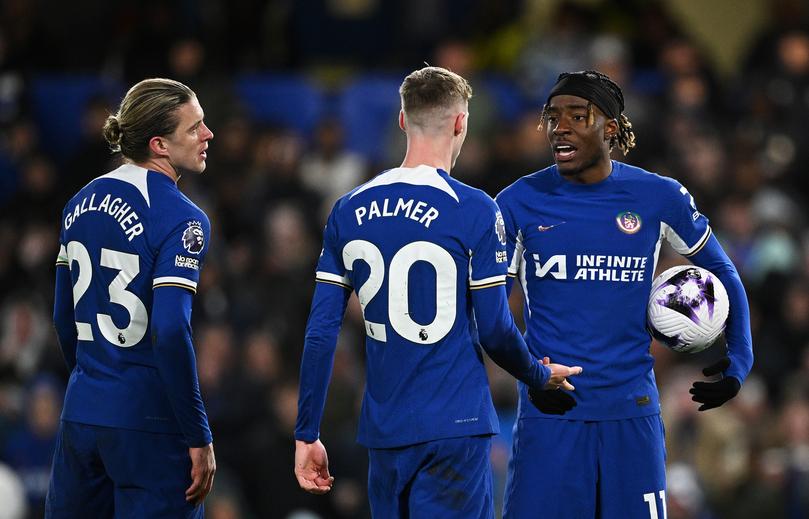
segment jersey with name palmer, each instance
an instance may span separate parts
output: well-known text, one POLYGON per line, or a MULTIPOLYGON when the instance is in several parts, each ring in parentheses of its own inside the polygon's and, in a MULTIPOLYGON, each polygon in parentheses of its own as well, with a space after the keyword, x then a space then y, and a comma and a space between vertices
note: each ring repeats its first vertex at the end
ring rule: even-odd
MULTIPOLYGON (((706 244, 711 233, 707 218, 698 211, 690 194, 677 181, 613 160, 611 175, 599 183, 587 185, 573 183, 561 177, 555 165, 520 179, 498 195, 497 200, 505 219, 509 243, 509 275, 518 277, 525 296, 526 342, 536 357, 549 356, 552 362, 582 366, 584 371, 575 381, 577 406, 558 419, 605 420, 631 418, 660 413, 659 397, 654 377, 649 334, 646 328, 646 308, 662 239, 666 239, 676 251, 685 256, 693 255, 706 244)), ((526 387, 520 387, 520 417, 555 417, 539 413, 526 399, 526 387)))
POLYGON ((66 420, 89 424, 167 433, 180 432, 154 359, 150 329, 154 287, 177 286, 195 292, 202 263, 208 248, 210 225, 205 213, 180 192, 175 182, 165 174, 126 164, 90 182, 71 199, 64 209, 57 266, 69 266, 73 285, 74 312, 78 336, 75 368, 70 376, 62 417, 66 420))
POLYGON ((338 200, 326 226, 323 251, 317 269, 317 280, 355 289, 363 312, 366 330, 367 378, 357 441, 371 448, 387 448, 446 438, 499 432, 474 320, 470 291, 505 284, 507 266, 504 224, 494 201, 487 195, 456 180, 442 170, 422 165, 415 168, 397 168, 384 172, 338 200))

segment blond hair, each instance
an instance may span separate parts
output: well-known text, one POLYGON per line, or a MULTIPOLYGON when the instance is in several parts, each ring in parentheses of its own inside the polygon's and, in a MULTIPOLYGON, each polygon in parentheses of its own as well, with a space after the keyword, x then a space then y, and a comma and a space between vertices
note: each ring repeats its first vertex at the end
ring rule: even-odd
POLYGON ((446 69, 439 67, 428 66, 410 73, 404 80, 399 89, 403 110, 409 122, 418 126, 428 126, 432 119, 432 115, 438 111, 444 111, 452 108, 457 104, 468 101, 472 96, 472 89, 468 81, 459 75, 446 69))
POLYGON ((178 108, 192 99, 196 95, 189 87, 175 80, 161 78, 145 79, 131 87, 121 102, 117 113, 108 117, 102 132, 112 151, 121 152, 123 156, 136 162, 142 162, 149 158, 149 142, 153 136, 167 136, 175 131, 180 121, 176 113, 178 108))

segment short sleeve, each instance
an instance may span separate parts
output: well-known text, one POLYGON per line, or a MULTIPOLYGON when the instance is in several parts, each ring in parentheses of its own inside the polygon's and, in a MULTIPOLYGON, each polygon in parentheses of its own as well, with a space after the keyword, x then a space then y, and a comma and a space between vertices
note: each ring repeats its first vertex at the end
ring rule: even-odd
POLYGON ((667 186, 669 201, 666 214, 662 223, 663 232, 667 240, 676 251, 685 256, 692 256, 701 250, 708 241, 711 231, 707 217, 699 212, 693 197, 685 188, 677 182, 669 179, 671 185, 667 186))
POLYGON ((471 219, 474 223, 470 233, 472 246, 469 251, 470 256, 469 287, 474 290, 505 284, 508 257, 506 250, 507 240, 505 224, 502 214, 493 200, 487 197, 476 211, 476 217, 471 219))
POLYGON ((153 288, 172 286, 184 288, 196 293, 201 268, 210 243, 210 222, 204 214, 200 214, 184 219, 170 229, 164 239, 158 252, 154 271, 153 288))
POLYGON ((352 289, 352 284, 347 275, 338 244, 338 232, 336 222, 337 204, 328 219, 324 232, 323 247, 318 261, 316 273, 316 281, 325 283, 334 284, 348 289, 352 289))

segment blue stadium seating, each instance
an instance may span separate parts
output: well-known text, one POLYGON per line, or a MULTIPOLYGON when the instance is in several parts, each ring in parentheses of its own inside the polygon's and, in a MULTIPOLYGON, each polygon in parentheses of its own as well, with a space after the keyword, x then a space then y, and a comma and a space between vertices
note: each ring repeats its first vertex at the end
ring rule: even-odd
POLYGON ((304 77, 298 75, 266 74, 243 75, 235 80, 235 90, 247 108, 250 118, 259 123, 289 127, 305 135, 309 135, 323 115, 325 108, 325 96, 322 90, 304 77))
POLYGON ((400 100, 398 91, 403 75, 394 76, 366 76, 360 77, 346 86, 339 97, 337 110, 346 132, 346 147, 363 155, 376 162, 384 162, 387 158, 386 150, 393 132, 398 132, 398 112, 400 108, 400 100))
POLYGON ((30 91, 34 118, 39 129, 41 142, 58 158, 66 158, 81 141, 82 116, 88 101, 95 96, 101 96, 111 99, 111 105, 116 105, 125 92, 125 88, 118 82, 98 76, 40 76, 32 79, 30 91))

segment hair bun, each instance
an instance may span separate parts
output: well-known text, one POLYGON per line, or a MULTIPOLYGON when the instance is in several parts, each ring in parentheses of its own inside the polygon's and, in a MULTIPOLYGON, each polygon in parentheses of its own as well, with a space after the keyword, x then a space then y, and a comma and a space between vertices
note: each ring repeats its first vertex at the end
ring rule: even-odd
POLYGON ((110 115, 107 119, 105 123, 102 131, 104 139, 107 141, 113 151, 120 151, 121 148, 122 132, 118 118, 114 115, 110 115))

